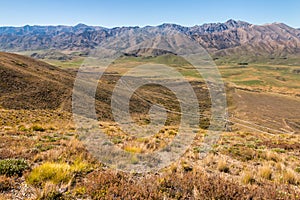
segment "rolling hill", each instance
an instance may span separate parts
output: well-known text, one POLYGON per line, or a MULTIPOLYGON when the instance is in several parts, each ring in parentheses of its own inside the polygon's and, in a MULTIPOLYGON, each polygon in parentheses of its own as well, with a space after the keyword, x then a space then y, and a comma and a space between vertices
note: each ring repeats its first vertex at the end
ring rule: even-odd
MULTIPOLYGON (((0 52, 0 75, 1 79, 0 88, 0 108, 7 110, 58 110, 72 112, 72 101, 73 85, 75 80, 77 69, 65 70, 34 59, 29 57, 10 53, 0 52)), ((133 115, 138 116, 142 119, 147 115, 152 103, 158 102, 173 110, 179 109, 177 100, 167 88, 155 86, 141 87, 141 88, 133 94, 130 104, 130 110, 133 115), (142 96, 144 99, 139 98, 142 96)), ((118 73, 105 72, 100 80, 101 84, 98 85, 95 97, 91 97, 95 100, 95 107, 97 115, 101 120, 113 120, 110 106, 111 102, 111 96, 116 83, 122 76, 118 73)), ((203 111, 209 109, 209 104, 206 100, 209 98, 207 89, 202 87, 204 83, 200 81, 192 81, 191 83, 197 92, 201 109, 203 111)), ((77 90, 81 98, 90 98, 90 95, 86 89, 92 83, 82 82, 82 90, 77 90)), ((133 80, 136 77, 128 77, 133 80)), ((84 100, 79 102, 84 104, 84 100)), ((184 84, 180 82, 175 84, 184 84)))
POLYGON ((68 72, 40 61, 35 60, 31 58, 14 54, 0 52, 0 74, 1 78, 0 89, 0 103, 2 108, 9 109, 52 109, 65 108, 65 104, 70 104, 73 79, 74 76, 68 72))

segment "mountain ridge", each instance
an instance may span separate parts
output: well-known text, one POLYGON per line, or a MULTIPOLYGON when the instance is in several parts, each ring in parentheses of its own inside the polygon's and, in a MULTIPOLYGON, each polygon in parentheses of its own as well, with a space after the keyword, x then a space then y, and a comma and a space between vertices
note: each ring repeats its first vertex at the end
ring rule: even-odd
MULTIPOLYGON (((200 26, 211 25, 228 24, 232 23, 235 24, 244 23, 242 24, 254 25, 254 24, 244 21, 240 20, 228 19, 227 21, 223 22, 214 22, 208 23, 198 24, 191 26, 187 26, 174 23, 164 23, 157 25, 134 26, 115 26, 110 28, 98 25, 89 25, 84 23, 80 23, 73 25, 66 25, 62 24, 54 25, 37 25, 39 24, 31 25, 27 24, 23 26, 0 26, 0 32, 1 34, 1 29, 6 28, 19 28, 38 27, 54 27, 69 28, 73 27, 82 28, 86 27, 87 28, 99 28, 108 29, 127 28, 137 28, 156 27, 166 25, 173 25, 188 28, 198 27, 200 26)), ((262 26, 276 24, 283 24, 292 28, 296 29, 300 29, 300 28, 297 28, 293 27, 281 22, 270 22, 272 23, 267 23, 255 26, 262 26)))
POLYGON ((96 48, 105 39, 111 37, 123 32, 132 30, 145 31, 151 30, 156 28, 162 31, 166 31, 174 29, 194 39, 210 53, 214 55, 220 56, 236 54, 250 55, 254 56, 261 55, 265 56, 268 55, 276 56, 289 55, 296 55, 300 54, 300 30, 289 26, 283 23, 276 22, 271 24, 257 25, 242 21, 231 19, 223 23, 206 23, 202 25, 197 25, 189 27, 183 26, 176 24, 166 23, 156 26, 148 26, 140 27, 136 26, 107 28, 99 26, 90 26, 80 23, 74 26, 67 26, 63 25, 53 26, 31 26, 27 25, 22 27, 0 27, 0 50, 5 51, 18 51, 41 50, 53 49, 82 51, 96 48))

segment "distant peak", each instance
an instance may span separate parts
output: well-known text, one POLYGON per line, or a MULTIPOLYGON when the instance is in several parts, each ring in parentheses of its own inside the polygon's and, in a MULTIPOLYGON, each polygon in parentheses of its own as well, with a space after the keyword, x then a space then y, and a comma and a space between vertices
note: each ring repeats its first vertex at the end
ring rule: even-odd
POLYGON ((75 27, 79 28, 84 27, 82 28, 89 27, 87 25, 82 23, 77 23, 79 24, 75 25, 75 27))
POLYGON ((250 25, 248 22, 246 22, 238 20, 238 21, 232 19, 228 19, 230 20, 227 20, 224 24, 230 28, 237 28, 246 27, 250 25))
POLYGON ((169 23, 164 23, 158 26, 159 27, 181 27, 181 25, 169 23))
POLYGON ((224 23, 230 23, 235 24, 239 23, 235 20, 231 19, 228 20, 224 23))

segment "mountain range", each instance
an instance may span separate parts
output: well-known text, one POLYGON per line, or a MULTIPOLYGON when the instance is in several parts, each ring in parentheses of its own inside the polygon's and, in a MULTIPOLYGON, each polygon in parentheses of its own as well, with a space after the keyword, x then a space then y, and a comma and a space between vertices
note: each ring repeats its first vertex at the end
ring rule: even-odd
POLYGON ((300 29, 293 28, 283 23, 274 23, 262 25, 256 25, 241 21, 236 21, 231 19, 223 23, 210 23, 189 27, 173 24, 163 24, 158 26, 134 27, 126 27, 106 28, 99 26, 90 26, 83 24, 79 24, 75 26, 31 26, 27 25, 22 27, 0 27, 0 51, 12 51, 47 50, 51 49, 60 50, 82 51, 96 48, 103 40, 117 35, 125 31, 148 31, 152 29, 158 29, 166 32, 172 29, 181 32, 196 41, 210 53, 217 56, 239 55, 262 56, 272 56, 276 57, 281 56, 296 55, 300 55, 300 29))

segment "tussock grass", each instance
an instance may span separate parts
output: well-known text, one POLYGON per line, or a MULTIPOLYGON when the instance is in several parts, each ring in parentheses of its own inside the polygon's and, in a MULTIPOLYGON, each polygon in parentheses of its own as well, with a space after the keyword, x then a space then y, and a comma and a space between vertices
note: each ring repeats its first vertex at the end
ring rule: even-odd
POLYGON ((253 173, 249 171, 245 171, 245 173, 244 171, 241 177, 241 182, 244 184, 251 184, 255 182, 255 179, 253 173))
POLYGON ((55 184, 68 182, 72 177, 72 173, 71 166, 65 163, 55 163, 47 162, 33 169, 32 171, 27 178, 27 182, 32 185, 41 185, 47 181, 51 182, 55 184))
POLYGON ((222 159, 218 161, 217 169, 221 172, 228 173, 229 173, 230 169, 229 171, 229 167, 226 161, 222 159))
POLYGON ((142 153, 142 149, 140 147, 130 146, 126 146, 125 145, 124 150, 131 153, 142 153))
POLYGON ((295 184, 293 185, 299 184, 300 178, 299 180, 299 176, 300 175, 296 174, 296 172, 290 169, 286 169, 284 171, 283 169, 281 176, 280 175, 280 180, 282 183, 291 184, 295 184))
POLYGON ((281 157, 278 155, 279 154, 273 151, 266 151, 264 156, 266 160, 271 160, 277 162, 281 161, 281 157))
POLYGON ((272 178, 272 168, 271 170, 270 166, 264 166, 260 168, 259 167, 258 174, 259 176, 264 179, 271 180, 272 178))
POLYGON ((79 156, 70 164, 63 162, 49 162, 49 161, 42 164, 33 169, 29 175, 27 176, 26 180, 29 184, 37 186, 41 186, 46 182, 50 182, 54 184, 65 183, 69 182, 75 174, 81 173, 85 173, 91 170, 92 166, 86 161, 82 159, 83 158, 79 156))

